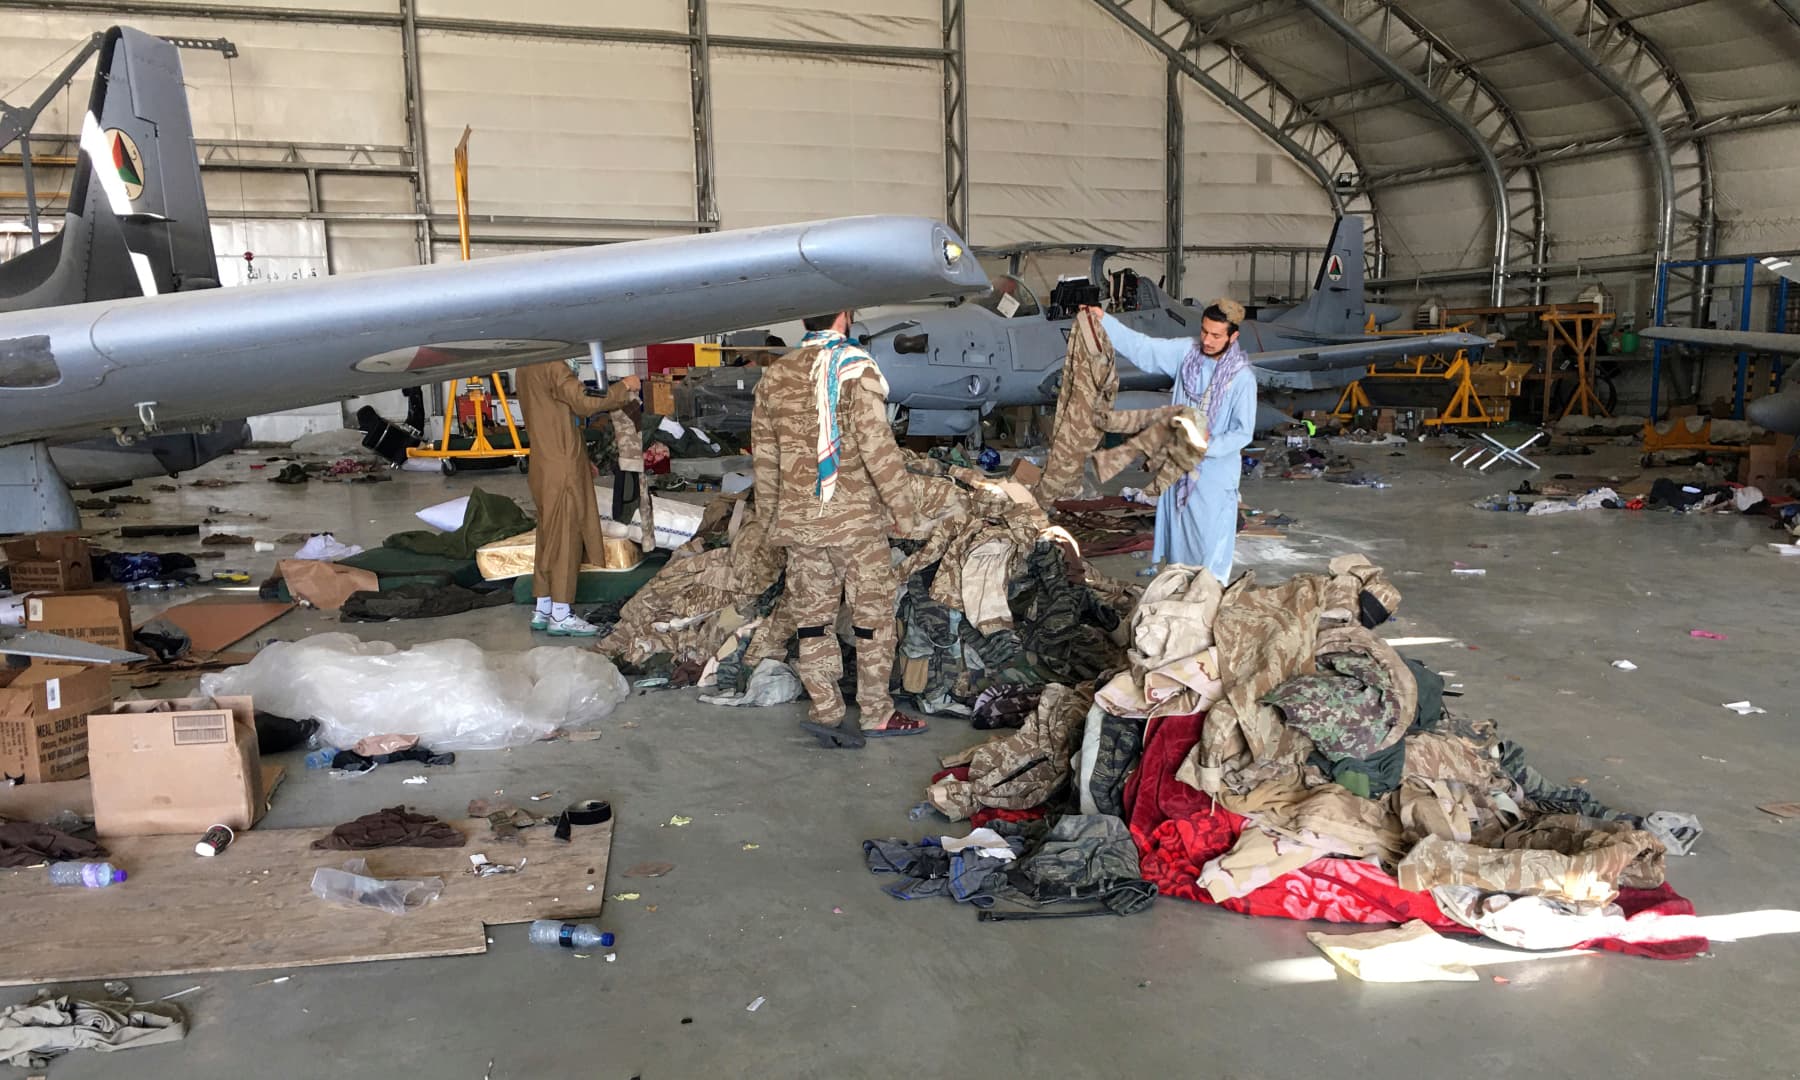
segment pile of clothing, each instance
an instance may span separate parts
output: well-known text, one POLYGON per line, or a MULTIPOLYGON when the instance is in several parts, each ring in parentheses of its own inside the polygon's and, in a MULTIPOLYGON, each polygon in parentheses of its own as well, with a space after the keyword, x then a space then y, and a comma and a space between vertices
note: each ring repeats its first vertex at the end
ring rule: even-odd
MULTIPOLYGON (((1694 912, 1663 880, 1667 854, 1686 854, 1700 830, 1691 816, 1663 812, 1644 817, 1606 807, 1582 787, 1552 785, 1490 721, 1472 722, 1446 709, 1444 682, 1432 669, 1403 657, 1373 631, 1399 608, 1401 595, 1379 567, 1356 554, 1334 560, 1325 574, 1300 574, 1276 586, 1259 586, 1250 572, 1223 588, 1206 570, 1172 566, 1152 581, 1129 614, 1126 662, 1096 678, 1053 682, 1040 690, 1020 726, 948 758, 925 790, 925 805, 952 821, 1016 830, 1023 862, 1062 821, 1111 820, 1132 837, 1139 860, 1136 873, 1159 893, 1251 914, 1357 923, 1411 922, 1527 948, 1597 947, 1666 958, 1697 956, 1707 945, 1682 918, 1694 912)), ((994 695, 995 704, 1019 713, 1018 695, 994 695)))
MULTIPOLYGON (((916 504, 930 524, 925 540, 892 540, 898 579, 895 614, 900 626, 891 689, 912 711, 973 717, 983 692, 998 687, 1041 687, 1050 682, 1090 680, 1123 661, 1123 614, 1133 607, 1139 589, 1096 572, 1067 532, 1053 526, 1032 492, 1015 483, 928 457, 906 453, 916 504)), ((796 625, 785 603, 785 558, 770 542, 750 491, 722 495, 709 504, 693 539, 677 549, 666 566, 623 605, 612 630, 597 646, 631 672, 674 672, 671 684, 715 688, 736 701, 759 668, 769 680, 768 660, 784 663, 797 653, 796 625)), ((855 663, 845 662, 846 694, 853 691, 855 663)))

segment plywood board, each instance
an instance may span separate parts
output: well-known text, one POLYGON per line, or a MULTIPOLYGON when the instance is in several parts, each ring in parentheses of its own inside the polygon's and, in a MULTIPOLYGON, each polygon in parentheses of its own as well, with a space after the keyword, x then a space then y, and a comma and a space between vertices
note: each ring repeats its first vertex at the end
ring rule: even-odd
POLYGON ((175 624, 189 635, 193 654, 216 653, 242 640, 295 608, 294 604, 263 601, 221 600, 192 601, 169 609, 157 616, 175 624))
POLYGON ((539 918, 595 918, 602 908, 612 824, 576 828, 570 843, 557 842, 547 826, 522 831, 523 843, 496 843, 484 818, 450 822, 471 839, 464 849, 391 848, 365 852, 315 851, 309 845, 330 829, 248 830, 215 859, 194 855, 195 836, 109 838, 113 862, 130 873, 127 882, 100 890, 52 887, 43 868, 0 872, 0 956, 6 956, 0 986, 252 970, 481 953, 486 947, 485 925, 524 922, 539 918), (317 867, 337 867, 357 856, 366 859, 372 876, 394 878, 443 877, 446 886, 439 900, 401 916, 332 904, 312 896, 309 883, 317 867), (478 878, 468 873, 470 854, 480 852, 496 862, 527 863, 521 873, 478 878))

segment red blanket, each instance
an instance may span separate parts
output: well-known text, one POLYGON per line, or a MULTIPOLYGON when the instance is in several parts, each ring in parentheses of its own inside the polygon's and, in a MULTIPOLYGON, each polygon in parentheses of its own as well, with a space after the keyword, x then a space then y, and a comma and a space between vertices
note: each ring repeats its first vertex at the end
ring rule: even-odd
MULTIPOLYGON (((1210 904, 1211 896, 1196 884, 1203 864, 1231 850, 1246 820, 1216 804, 1209 796, 1178 781, 1174 773, 1200 735, 1200 716, 1154 718, 1147 723, 1143 760, 1127 784, 1124 797, 1128 822, 1139 850, 1142 877, 1157 884, 1160 894, 1210 904)), ((1285 875, 1243 897, 1226 901, 1220 907, 1245 914, 1348 923, 1398 923, 1417 919, 1445 932, 1474 933, 1443 914, 1429 894, 1403 891, 1392 876, 1368 862, 1326 857, 1285 875)), ((1586 942, 1581 946, 1665 959, 1687 959, 1704 952, 1709 945, 1704 937, 1673 936, 1660 940, 1654 925, 1661 916, 1694 914, 1693 906, 1666 884, 1654 890, 1624 889, 1617 901, 1635 927, 1629 939, 1618 938, 1586 942)))

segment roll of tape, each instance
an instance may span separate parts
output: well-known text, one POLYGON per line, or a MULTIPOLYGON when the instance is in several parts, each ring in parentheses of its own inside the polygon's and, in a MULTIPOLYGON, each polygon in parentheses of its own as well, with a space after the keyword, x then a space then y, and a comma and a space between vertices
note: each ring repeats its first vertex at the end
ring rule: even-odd
POLYGON ((612 809, 608 801, 588 799, 572 803, 557 817, 554 835, 558 840, 569 841, 572 836, 572 828, 577 825, 584 826, 600 824, 612 820, 612 809))

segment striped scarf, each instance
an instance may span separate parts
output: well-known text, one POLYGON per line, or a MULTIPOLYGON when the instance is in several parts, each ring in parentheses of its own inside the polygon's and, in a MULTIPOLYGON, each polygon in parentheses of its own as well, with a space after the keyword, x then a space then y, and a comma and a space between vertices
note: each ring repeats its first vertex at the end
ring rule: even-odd
MULTIPOLYGON (((818 480, 815 492, 822 502, 829 502, 834 492, 839 468, 841 440, 838 422, 838 408, 842 384, 872 370, 881 379, 880 371, 869 354, 844 336, 833 331, 812 331, 803 336, 799 348, 816 348, 810 375, 814 385, 818 424, 818 480)), ((880 382, 884 398, 888 390, 884 377, 880 382)))
MULTIPOLYGON (((1183 387, 1189 400, 1197 405, 1206 416, 1208 437, 1217 429, 1223 408, 1227 389, 1236 376, 1250 366, 1247 355, 1235 340, 1214 363, 1212 374, 1204 387, 1199 386, 1208 360, 1196 340, 1184 362, 1180 373, 1183 387)), ((1185 507, 1198 468, 1176 483, 1177 504, 1185 507)))

